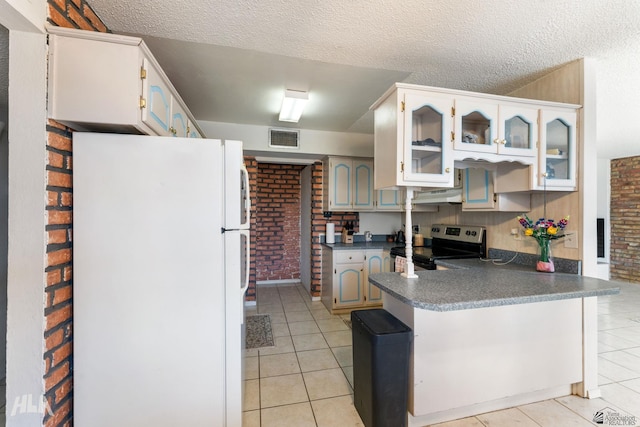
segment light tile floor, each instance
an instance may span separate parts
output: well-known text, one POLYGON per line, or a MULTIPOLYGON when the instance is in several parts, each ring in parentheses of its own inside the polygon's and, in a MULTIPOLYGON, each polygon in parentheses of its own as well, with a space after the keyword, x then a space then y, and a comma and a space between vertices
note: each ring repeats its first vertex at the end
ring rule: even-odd
MULTIPOLYGON (((298 285, 259 286, 257 306, 247 309, 247 314, 270 313, 275 343, 275 347, 249 350, 245 351, 245 390, 243 427, 261 427, 314 426, 323 427, 364 426, 353 404, 353 367, 350 329, 343 320, 350 319, 349 315, 334 316, 329 313, 321 302, 311 302, 305 289, 298 285)), ((506 426, 581 426, 596 425, 593 421, 594 412, 604 409, 615 411, 624 416, 635 417, 635 426, 640 426, 640 284, 624 284, 620 295, 599 298, 599 382, 603 397, 596 399, 584 399, 577 396, 567 396, 440 424, 437 427, 506 426)))

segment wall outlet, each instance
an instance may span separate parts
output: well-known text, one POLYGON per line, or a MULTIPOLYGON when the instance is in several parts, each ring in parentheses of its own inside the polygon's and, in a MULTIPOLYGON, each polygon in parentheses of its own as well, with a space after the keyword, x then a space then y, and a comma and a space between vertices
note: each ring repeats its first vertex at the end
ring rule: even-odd
POLYGON ((578 247, 578 232, 576 231, 569 231, 565 233, 564 243, 564 247, 567 248, 572 248, 577 249, 578 247))
POLYGON ((512 228, 510 234, 513 236, 514 240, 521 240, 521 234, 519 229, 517 228, 512 228))

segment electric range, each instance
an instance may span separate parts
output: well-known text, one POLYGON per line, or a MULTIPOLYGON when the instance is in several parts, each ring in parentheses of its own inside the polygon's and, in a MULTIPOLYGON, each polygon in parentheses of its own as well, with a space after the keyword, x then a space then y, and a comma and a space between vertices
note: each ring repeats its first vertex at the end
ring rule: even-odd
MULTIPOLYGON (((436 265, 435 260, 440 259, 481 258, 486 257, 486 228, 482 226, 470 225, 456 225, 434 224, 431 228, 431 246, 413 248, 413 262, 416 270, 436 270, 436 265)), ((392 267, 395 265, 395 258, 399 256, 405 257, 405 246, 393 247, 390 251, 392 267)))

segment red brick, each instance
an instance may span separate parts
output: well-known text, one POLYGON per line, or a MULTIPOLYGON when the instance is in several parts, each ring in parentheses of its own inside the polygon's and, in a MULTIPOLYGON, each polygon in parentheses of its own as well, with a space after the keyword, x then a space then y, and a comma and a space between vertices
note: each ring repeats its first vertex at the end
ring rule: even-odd
POLYGON ((47 224, 51 225, 72 224, 72 211, 67 211, 47 210, 48 220, 47 224))
POLYGON ((48 236, 47 244, 55 244, 66 243, 67 241, 67 231, 64 229, 60 229, 56 230, 51 230, 47 232, 48 236))
POLYGON ((63 322, 72 318, 72 305, 67 305, 56 310, 50 313, 46 317, 46 330, 49 330, 57 326, 63 322))
POLYGON ((48 144, 49 146, 60 150, 67 151, 71 152, 72 148, 72 143, 70 138, 63 136, 53 132, 48 132, 48 144))
POLYGON ((55 393, 55 397, 56 403, 60 402, 61 401, 69 394, 73 387, 73 383, 71 378, 68 378, 56 389, 55 393))
POLYGON ((72 193, 68 192, 61 192, 60 195, 60 205, 64 207, 71 207, 73 204, 73 197, 72 193))
POLYGON ((59 193, 55 191, 47 191, 47 206, 58 206, 58 199, 59 193))
POLYGON ((54 167, 61 168, 64 166, 64 158, 65 157, 60 154, 55 152, 50 151, 46 154, 48 154, 48 163, 49 165, 54 167))
POLYGON ((47 183, 49 186, 71 188, 72 186, 72 175, 68 173, 64 173, 53 171, 47 171, 47 183))
POLYGON ((56 385, 69 375, 70 371, 69 370, 69 365, 67 361, 59 366, 52 369, 49 374, 45 379, 45 391, 49 391, 56 385))
POLYGON ((52 22, 56 25, 62 27, 69 28, 73 27, 72 23, 67 19, 67 17, 60 13, 56 8, 49 4, 48 8, 49 10, 49 17, 52 22))
POLYGON ((58 346, 63 343, 62 342, 64 337, 64 333, 63 329, 58 329, 48 337, 46 338, 45 343, 45 351, 48 350, 52 349, 58 346))
POLYGON ((56 284, 61 282, 61 270, 57 269, 47 272, 47 277, 46 282, 48 286, 56 284))
POLYGON ((57 289, 54 291, 53 304, 54 305, 58 304, 62 302, 67 301, 72 298, 72 290, 71 285, 70 285, 57 289))
POLYGON ((72 252, 70 248, 65 248, 50 252, 47 255, 47 259, 48 261, 47 266, 54 266, 66 263, 71 261, 72 257, 72 252))
MULTIPOLYGON (((70 413, 72 405, 72 400, 69 400, 57 408, 52 416, 48 418, 45 418, 44 427, 55 427, 59 426, 63 419, 70 413)), ((69 425, 69 423, 65 423, 65 426, 69 425)))
POLYGON ((53 362, 52 366, 56 366, 62 363, 62 361, 66 359, 72 352, 72 343, 68 342, 63 345, 53 352, 52 360, 53 362))
POLYGON ((93 28, 88 20, 83 17, 77 10, 68 5, 67 10, 68 17, 76 24, 78 28, 89 31, 93 30, 93 28))
POLYGON ((85 4, 83 8, 83 12, 85 16, 91 23, 94 28, 100 32, 108 32, 107 28, 102 21, 97 16, 94 12, 89 6, 85 4))

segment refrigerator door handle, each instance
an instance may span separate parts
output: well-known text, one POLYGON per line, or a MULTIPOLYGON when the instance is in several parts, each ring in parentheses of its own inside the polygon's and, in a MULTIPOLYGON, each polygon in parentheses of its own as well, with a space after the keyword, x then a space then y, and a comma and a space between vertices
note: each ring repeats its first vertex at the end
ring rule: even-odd
POLYGON ((245 264, 244 268, 245 272, 245 275, 243 283, 241 287, 241 293, 243 296, 249 286, 250 272, 250 230, 240 230, 240 234, 245 237, 246 241, 245 250, 246 251, 245 256, 245 264))
POLYGON ((244 208, 245 212, 244 216, 245 222, 240 224, 240 229, 250 229, 250 220, 251 202, 249 190, 249 175, 245 164, 243 163, 241 166, 241 173, 243 181, 244 194, 241 196, 244 197, 244 208))

